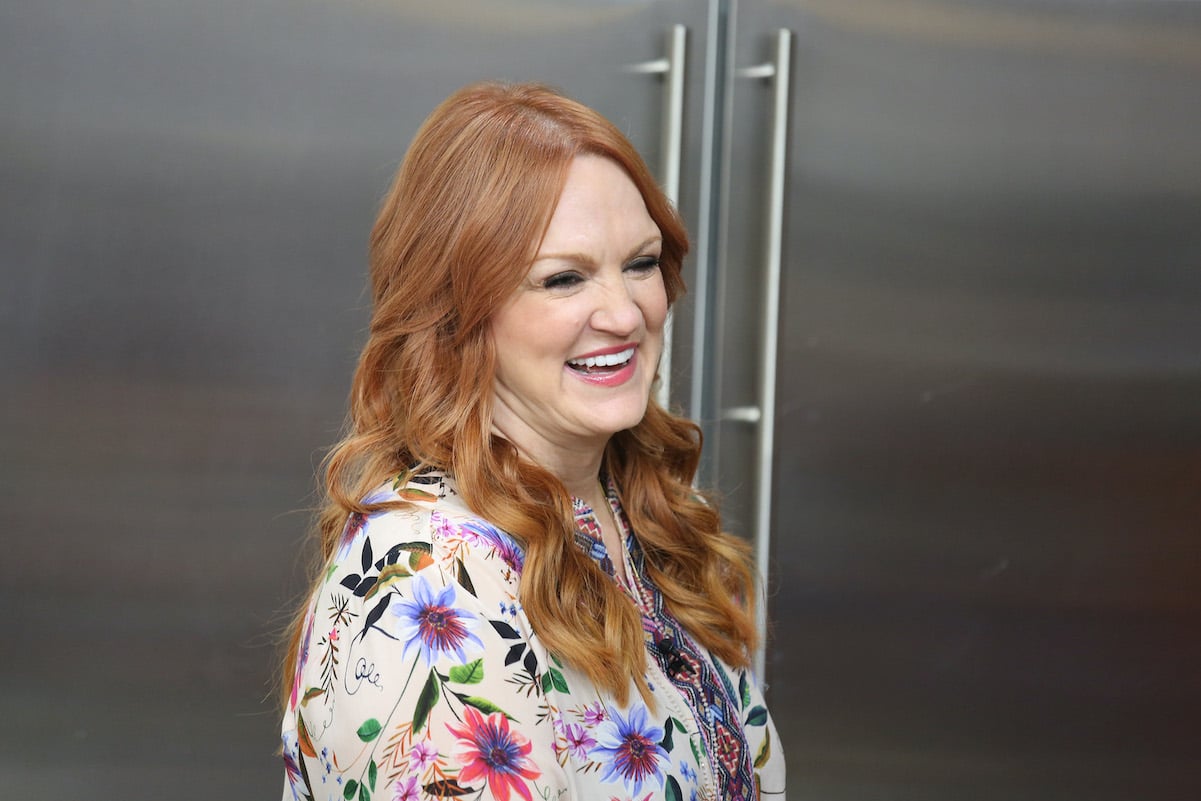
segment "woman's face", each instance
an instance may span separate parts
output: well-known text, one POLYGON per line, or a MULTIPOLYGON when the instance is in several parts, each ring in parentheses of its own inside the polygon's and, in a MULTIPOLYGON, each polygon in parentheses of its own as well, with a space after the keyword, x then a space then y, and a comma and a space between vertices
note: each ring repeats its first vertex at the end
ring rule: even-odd
POLYGON ((602 447, 614 433, 635 426, 643 418, 662 349, 662 334, 668 303, 658 261, 662 245, 661 234, 635 185, 617 164, 599 156, 579 156, 571 163, 565 185, 537 255, 521 285, 492 318, 491 330, 496 350, 494 427, 526 454, 545 465, 555 465, 564 449, 577 452, 602 447))

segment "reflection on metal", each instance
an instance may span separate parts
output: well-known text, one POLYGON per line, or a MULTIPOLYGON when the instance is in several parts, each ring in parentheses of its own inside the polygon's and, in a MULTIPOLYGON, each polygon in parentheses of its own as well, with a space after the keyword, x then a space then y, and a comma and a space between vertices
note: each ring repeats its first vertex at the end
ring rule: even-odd
MULTIPOLYGON (((676 24, 669 29, 667 39, 667 55, 663 58, 632 65, 627 70, 640 74, 660 74, 664 76, 665 98, 663 108, 660 180, 664 193, 678 210, 683 142, 684 81, 686 70, 686 26, 676 24)), ((669 313, 663 330, 663 348, 658 371, 657 402, 667 409, 670 403, 673 332, 673 316, 669 313)))

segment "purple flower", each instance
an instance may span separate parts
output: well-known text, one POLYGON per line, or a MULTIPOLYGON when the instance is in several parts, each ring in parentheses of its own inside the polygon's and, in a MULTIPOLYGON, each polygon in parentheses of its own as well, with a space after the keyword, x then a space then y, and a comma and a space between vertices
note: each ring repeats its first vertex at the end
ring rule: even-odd
POLYGON ((421 788, 418 784, 418 776, 409 776, 406 780, 400 781, 395 785, 394 792, 394 801, 419 801, 421 788))
POLYGON ((641 793, 644 783, 653 782, 662 788, 665 780, 660 761, 669 762, 668 754, 659 743, 665 735, 661 727, 655 726, 648 721, 646 707, 639 706, 631 711, 627 719, 614 710, 611 719, 602 723, 596 730, 598 744, 591 751, 591 756, 607 768, 602 780, 608 782, 617 777, 623 781, 628 792, 635 795, 641 793))
POLYGON ((598 701, 586 706, 583 711, 583 717, 584 721, 588 726, 593 727, 606 720, 605 707, 598 701))
POLYGON ((410 752, 411 766, 418 774, 424 773, 428 768, 436 762, 438 755, 438 749, 433 743, 427 740, 423 740, 415 744, 410 752))
POLYGON ((524 563, 524 554, 520 547, 510 536, 492 527, 475 520, 468 520, 461 523, 460 532, 464 540, 474 545, 492 549, 510 568, 516 572, 520 573, 524 563))
POLYGON ((470 644, 474 653, 482 652, 484 645, 472 631, 479 625, 478 619, 467 611, 455 608, 456 595, 454 585, 448 585, 435 594, 435 590, 423 576, 417 575, 412 579, 412 600, 402 600, 393 604, 391 612, 400 619, 400 638, 406 641, 402 656, 406 657, 413 648, 418 649, 427 666, 433 665, 442 654, 454 654, 463 664, 470 658, 464 646, 470 644))
POLYGON ((569 751, 574 758, 581 760, 587 759, 589 750, 597 743, 584 726, 577 724, 568 724, 565 729, 564 734, 567 741, 569 751))

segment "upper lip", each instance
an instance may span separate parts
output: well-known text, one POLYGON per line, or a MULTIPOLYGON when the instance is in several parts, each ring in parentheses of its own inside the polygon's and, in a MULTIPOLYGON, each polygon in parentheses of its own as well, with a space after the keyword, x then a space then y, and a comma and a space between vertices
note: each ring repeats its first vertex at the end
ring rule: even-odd
POLYGON ((568 361, 577 361, 621 352, 633 348, 637 348, 637 343, 625 343, 604 348, 578 355, 569 358, 568 361))

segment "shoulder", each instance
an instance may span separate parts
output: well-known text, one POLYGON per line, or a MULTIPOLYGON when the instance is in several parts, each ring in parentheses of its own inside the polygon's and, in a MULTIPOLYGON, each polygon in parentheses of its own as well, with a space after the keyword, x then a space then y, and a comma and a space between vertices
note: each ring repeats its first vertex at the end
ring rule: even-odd
POLYGON ((361 598, 382 588, 375 585, 402 578, 435 565, 451 575, 466 575, 468 567, 497 573, 503 584, 516 584, 524 563, 524 553, 515 539, 497 526, 473 513, 459 496, 453 479, 441 473, 429 472, 413 476, 403 475, 383 482, 363 500, 369 505, 381 507, 375 512, 350 515, 326 570, 325 581, 341 585, 361 598))

